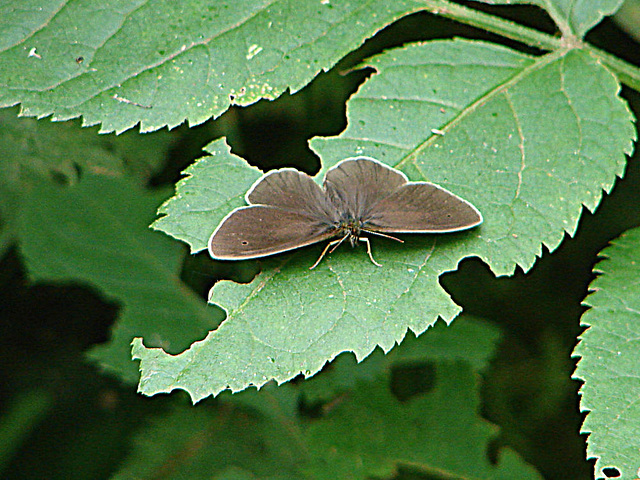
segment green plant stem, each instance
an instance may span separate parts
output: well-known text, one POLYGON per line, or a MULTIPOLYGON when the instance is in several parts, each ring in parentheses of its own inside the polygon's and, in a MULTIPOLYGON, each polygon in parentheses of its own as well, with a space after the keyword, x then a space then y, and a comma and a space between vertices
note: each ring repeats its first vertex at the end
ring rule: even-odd
POLYGON ((589 44, 585 44, 585 48, 598 58, 614 72, 622 83, 631 88, 632 88, 640 93, 640 68, 634 65, 630 64, 619 58, 607 52, 601 50, 589 44))
POLYGON ((556 50, 562 46, 562 40, 560 37, 547 34, 535 29, 527 27, 517 23, 445 0, 425 0, 425 10, 435 14, 503 36, 530 46, 536 47, 542 50, 556 50))
POLYGON ((539 49, 551 51, 560 49, 583 48, 587 50, 615 73, 622 83, 640 92, 640 68, 628 63, 617 57, 599 49, 576 38, 562 37, 550 35, 514 22, 445 0, 425 0, 425 10, 438 15, 485 30, 539 49))

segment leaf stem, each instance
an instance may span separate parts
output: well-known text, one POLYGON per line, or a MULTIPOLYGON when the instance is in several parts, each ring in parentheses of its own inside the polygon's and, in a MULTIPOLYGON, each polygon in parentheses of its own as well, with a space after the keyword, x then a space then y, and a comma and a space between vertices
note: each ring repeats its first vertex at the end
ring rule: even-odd
POLYGON ((536 47, 545 50, 556 50, 562 46, 562 41, 560 37, 548 34, 499 17, 457 4, 447 0, 425 0, 425 10, 437 15, 439 15, 515 40, 527 45, 536 47))
POLYGON ((587 50, 614 72, 622 83, 640 92, 640 68, 578 39, 567 36, 561 37, 547 34, 538 30, 521 25, 514 22, 445 0, 425 0, 425 10, 465 24, 485 30, 542 50, 552 51, 564 48, 583 48, 587 50))
POLYGON ((625 61, 609 53, 599 49, 594 46, 589 44, 585 44, 585 48, 603 62, 608 67, 609 67, 622 83, 635 90, 640 92, 640 68, 625 61))

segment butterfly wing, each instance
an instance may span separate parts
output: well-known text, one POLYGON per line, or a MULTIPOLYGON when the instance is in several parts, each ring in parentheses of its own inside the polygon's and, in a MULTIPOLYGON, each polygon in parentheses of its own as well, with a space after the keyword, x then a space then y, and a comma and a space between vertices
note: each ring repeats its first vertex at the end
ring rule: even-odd
POLYGON ((472 204, 439 186, 426 182, 409 182, 377 202, 363 221, 363 228, 374 231, 385 233, 442 233, 459 231, 471 228, 480 224, 483 220, 480 213, 472 204))
POLYGON ((315 218, 334 222, 337 218, 335 210, 328 200, 323 190, 311 177, 297 170, 290 168, 286 168, 269 172, 259 179, 246 194, 246 201, 251 205, 264 205, 292 211, 315 218))
POLYGON ((376 160, 365 157, 358 157, 341 161, 334 167, 328 170, 324 182, 324 187, 330 200, 339 212, 344 213, 347 217, 359 219, 366 217, 370 209, 382 198, 386 197, 408 182, 407 178, 403 173, 388 166, 376 160))
POLYGON ((335 233, 334 226, 312 217, 295 212, 275 207, 255 205, 235 209, 224 219, 210 237, 208 249, 212 258, 223 260, 229 260, 252 259, 276 254, 309 245, 332 237, 335 233))

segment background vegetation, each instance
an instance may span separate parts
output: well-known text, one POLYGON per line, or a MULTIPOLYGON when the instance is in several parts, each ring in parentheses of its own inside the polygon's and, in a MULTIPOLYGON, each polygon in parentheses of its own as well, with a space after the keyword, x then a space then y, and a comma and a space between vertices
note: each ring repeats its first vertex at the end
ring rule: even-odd
MULTIPOLYGON (((592 394, 585 406, 597 413, 611 407, 625 422, 592 420, 592 456, 604 457, 595 476, 631 479, 640 465, 636 433, 640 415, 633 406, 638 394, 634 318, 639 244, 633 231, 606 251, 612 262, 598 265, 600 251, 620 235, 639 224, 640 174, 636 155, 624 158, 634 137, 630 117, 613 119, 586 94, 597 88, 598 61, 582 72, 585 103, 593 108, 593 118, 611 129, 594 158, 609 158, 602 179, 587 166, 568 172, 589 191, 569 208, 556 207, 565 224, 528 241, 522 233, 498 260, 461 237, 444 246, 454 259, 432 276, 464 311, 448 327, 438 315, 451 321, 458 311, 425 284, 399 324, 421 332, 435 324, 417 340, 412 332, 386 355, 378 348, 358 365, 352 353, 343 353, 309 380, 304 367, 271 377, 288 383, 206 398, 194 407, 190 403, 226 388, 244 390, 251 380, 226 376, 205 392, 188 383, 170 395, 142 396, 135 392, 138 373, 128 345, 135 336, 146 344, 178 355, 220 325, 234 298, 220 282, 213 305, 206 304, 210 288, 219 281, 250 282, 257 273, 284 272, 287 284, 298 284, 315 250, 295 254, 291 263, 221 263, 147 226, 157 219, 156 209, 173 194, 185 168, 203 168, 177 187, 183 195, 216 156, 208 156, 193 167, 205 147, 226 162, 245 161, 262 171, 291 165, 313 175, 341 156, 314 138, 341 135, 357 116, 355 103, 384 68, 370 57, 418 42, 459 37, 498 44, 535 59, 550 48, 525 35, 534 31, 551 39, 569 38, 541 7, 472 5, 474 10, 526 26, 515 40, 506 38, 507 23, 491 34, 486 19, 428 2, 426 7, 401 7, 353 48, 324 46, 304 57, 333 67, 325 73, 291 73, 291 89, 268 100, 264 89, 236 91, 227 105, 217 99, 200 111, 177 89, 164 107, 148 109, 144 77, 118 98, 141 98, 136 105, 116 100, 120 113, 99 106, 112 91, 83 100, 81 82, 39 98, 29 70, 13 62, 12 50, 21 49, 20 61, 47 60, 45 45, 32 52, 29 37, 18 42, 19 32, 51 25, 68 14, 86 29, 95 28, 92 2, 62 2, 51 18, 34 25, 14 12, 34 6, 10 1, 0 7, 11 21, 1 34, 2 106, 22 103, 22 113, 66 119, 82 114, 85 123, 102 125, 83 128, 81 119, 58 122, 18 117, 18 106, 0 111, 2 241, 0 367, 0 464, 3 479, 47 478, 220 478, 504 478, 593 479, 595 460, 589 460, 578 391, 592 394), (583 319, 623 341, 600 336, 577 352, 586 357, 574 380, 577 358, 573 358, 583 319), (584 303, 597 268, 605 271, 588 315, 584 303), (624 353, 623 369, 589 350, 624 353), (624 171, 611 193, 600 195, 624 171), (171 112, 173 102, 190 107, 171 112), (612 318, 627 326, 615 331, 612 318)), ((585 41, 628 62, 613 72, 627 85, 620 94, 637 117, 640 49, 632 36, 638 27, 628 9, 617 23, 606 17, 587 33, 585 41)), ((147 29, 195 39, 199 30, 161 1, 145 5, 163 13, 147 29)), ((275 329, 297 292, 276 285, 259 321, 275 329)), ((549 139, 549 158, 564 151, 559 112, 543 110, 537 138, 549 139)), ((478 185, 478 199, 491 198, 488 166, 473 163, 471 153, 462 168, 468 185, 478 185), (469 180, 479 170, 485 177, 469 180)), ((158 226, 199 251, 195 226, 181 237, 171 220, 179 215, 173 209, 158 226)), ((91 68, 93 60, 67 38, 63 51, 78 68, 91 68)), ((126 54, 146 48, 143 25, 134 46, 120 44, 122 70, 137 68, 126 54)), ((367 260, 361 251, 335 253, 352 274, 367 260)), ((165 357, 151 358, 155 350, 140 349, 151 380, 165 357)), ((286 32, 311 28, 294 8, 286 32)), ((542 181, 532 184, 532 198, 557 195, 542 181)), ((211 182, 238 178, 227 162, 224 170, 213 171, 211 182)), ((141 384, 147 395, 176 388, 141 384)), ((418 115, 398 128, 424 128, 418 115)), ((265 12, 260 2, 246 2, 246 12, 265 12)), ((412 179, 421 171, 419 162, 405 165, 412 179)), ((370 289, 368 271, 357 282, 357 288, 370 289)), ((383 252, 391 263, 407 250, 383 252)), ((321 272, 310 278, 309 292, 324 278, 321 272)), ((205 2, 184 2, 183 7, 195 12, 205 2)), ((199 367, 215 376, 210 356, 199 367)), ((188 81, 201 78, 197 68, 183 75, 188 81)), ((238 169, 250 185, 253 169, 238 169)), ((474 120, 468 130, 484 128, 483 120, 474 120)), ((574 41, 586 32, 573 24, 574 41)), ((545 5, 557 15, 562 2, 545 5)), ((59 30, 73 37, 72 22, 59 30)), ((422 252, 427 244, 417 243, 411 251, 422 252)), ((389 266, 390 284, 399 273, 389 266)), ((244 348, 227 342, 230 353, 244 348)), ((384 350, 395 344, 389 333, 384 350)), ((458 119, 439 124, 454 128, 458 119)), ((275 83, 258 75, 263 86, 275 83)), ((212 228, 200 221, 203 235, 212 228)), ((608 6, 594 1, 593 10, 608 6)))

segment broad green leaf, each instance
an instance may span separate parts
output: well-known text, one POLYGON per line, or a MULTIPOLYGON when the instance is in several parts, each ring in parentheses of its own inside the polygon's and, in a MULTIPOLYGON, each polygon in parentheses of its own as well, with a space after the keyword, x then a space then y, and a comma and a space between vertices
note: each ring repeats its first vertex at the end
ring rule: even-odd
POLYGON ((134 363, 129 360, 129 345, 133 337, 143 335, 151 343, 177 353, 218 324, 222 316, 217 309, 210 307, 179 281, 179 273, 183 256, 179 245, 159 233, 150 231, 148 227, 159 201, 159 195, 150 195, 130 182, 119 179, 88 174, 82 176, 81 183, 65 188, 42 182, 34 187, 25 201, 19 224, 20 248, 31 278, 39 282, 81 282, 98 289, 108 298, 121 304, 121 312, 109 343, 96 347, 91 356, 126 381, 135 381, 138 376, 134 363))
POLYGON ((453 325, 448 326, 442 321, 437 322, 428 333, 417 338, 409 333, 399 347, 393 349, 385 355, 380 349, 376 349, 365 361, 358 365, 353 355, 340 355, 332 361, 329 368, 323 370, 321 374, 298 384, 308 402, 327 401, 332 397, 354 387, 357 382, 372 381, 390 366, 405 366, 433 360, 452 362, 463 361, 478 371, 487 366, 487 352, 491 352, 499 338, 497 330, 485 322, 463 314, 457 318, 453 325))
POLYGON ((30 435, 53 408, 54 400, 54 393, 38 386, 33 386, 29 389, 20 391, 18 395, 11 399, 0 417, 0 452, 0 467, 3 471, 10 464, 16 453, 26 442, 30 435))
POLYGON ((177 184, 176 195, 163 204, 157 213, 165 215, 154 222, 153 227, 189 244, 193 254, 206 248, 209 237, 221 220, 233 209, 246 204, 244 198, 248 185, 252 185, 262 174, 258 169, 249 167, 242 159, 232 154, 223 139, 211 143, 205 148, 212 156, 202 158, 183 172, 187 176, 177 184))
POLYGON ((67 183, 76 183, 79 171, 119 177, 137 173, 143 182, 161 166, 174 135, 167 132, 158 132, 151 134, 141 135, 130 132, 120 135, 97 135, 97 129, 80 128, 79 122, 61 122, 39 121, 27 118, 18 118, 16 109, 0 110, 0 146, 2 167, 4 174, 1 179, 2 184, 6 190, 22 190, 29 178, 34 176, 45 177, 55 175, 67 183))
POLYGON ((614 14, 625 0, 507 0, 478 0, 482 2, 496 5, 531 4, 539 6, 549 14, 556 24, 563 36, 573 36, 581 38, 593 27, 599 23, 606 16, 614 14))
POLYGON ((80 129, 71 123, 56 124, 28 119, 18 119, 14 109, 0 111, 0 164, 2 171, 0 178, 0 215, 2 238, 0 253, 15 242, 17 223, 24 199, 29 196, 34 181, 56 178, 71 184, 77 180, 78 169, 108 172, 113 175, 120 175, 124 172, 122 159, 105 149, 101 143, 101 139, 88 130, 78 133, 80 129))
POLYGON ((191 126, 220 115, 232 104, 250 104, 261 98, 275 98, 286 90, 298 91, 323 70, 328 69, 378 31, 399 18, 425 8, 420 0, 355 0, 348 2, 309 0, 218 0, 212 3, 193 0, 111 0, 47 1, 28 0, 17 2, 5 2, 0 8, 3 27, 0 31, 0 107, 21 103, 23 115, 43 117, 52 114, 57 120, 82 116, 86 125, 101 124, 101 132, 123 131, 139 123, 144 132, 167 126, 173 127, 187 120, 191 126))
POLYGON ((446 478, 513 479, 541 478, 533 468, 523 463, 512 451, 505 449, 494 466, 487 457, 488 447, 497 430, 477 415, 479 404, 477 393, 472 387, 476 381, 473 370, 461 364, 435 363, 436 386, 427 394, 414 397, 404 402, 397 401, 387 383, 379 382, 359 385, 334 408, 324 421, 313 424, 308 431, 308 443, 313 446, 314 454, 312 465, 306 470, 312 479, 391 477, 399 465, 410 465, 426 472, 446 478))
POLYGON ((565 233, 574 235, 583 205, 593 212, 603 196, 624 172, 626 154, 631 154, 636 135, 633 116, 618 94, 619 86, 612 74, 590 55, 580 50, 567 50, 533 58, 495 45, 461 40, 412 45, 377 56, 367 63, 378 71, 348 104, 348 128, 339 137, 314 139, 311 146, 323 157, 325 169, 344 157, 367 154, 404 171, 414 180, 425 180, 441 185, 473 203, 483 214, 485 220, 477 235, 471 235, 464 245, 464 253, 478 255, 499 275, 511 274, 517 264, 527 272, 541 252, 542 243, 552 252, 559 245, 565 233))
POLYGON ((573 353, 580 358, 574 377, 584 381, 581 391, 581 410, 588 412, 581 432, 589 434, 587 453, 589 458, 595 458, 596 478, 609 478, 602 471, 608 467, 615 467, 621 474, 618 478, 625 480, 637 478, 640 467, 640 439, 638 435, 638 419, 640 415, 640 344, 636 327, 640 318, 640 229, 636 228, 627 232, 602 251, 603 260, 597 265, 596 270, 600 274, 591 285, 592 294, 588 296, 584 303, 591 307, 582 317, 582 324, 589 328, 580 336, 581 340, 573 353))
POLYGON ((0 164, 2 171, 0 178, 0 215, 2 219, 2 233, 8 243, 15 240, 15 227, 24 198, 29 195, 34 183, 47 179, 53 179, 70 184, 77 182, 79 172, 90 172, 113 176, 133 176, 143 182, 156 171, 164 159, 173 135, 167 132, 158 132, 147 135, 132 135, 133 131, 120 136, 110 135, 96 135, 98 129, 81 129, 78 122, 55 123, 17 117, 17 109, 0 110, 0 164), (136 149, 129 147, 134 141, 136 149))
MULTIPOLYGON (((319 255, 322 245, 263 260, 263 271, 251 284, 241 285, 226 281, 215 284, 209 300, 227 310, 227 319, 216 331, 181 354, 173 357, 156 348, 147 350, 140 339, 134 342, 134 357, 141 360, 140 390, 147 395, 184 388, 195 401, 228 388, 235 392, 251 385, 260 386, 272 379, 282 383, 301 373, 311 376, 342 351, 353 351, 359 361, 379 346, 386 352, 403 339, 409 329, 419 336, 440 317, 449 323, 460 311, 437 281, 441 273, 454 270, 461 259, 475 255, 485 261, 497 275, 511 274, 517 265, 528 271, 544 245, 555 250, 566 233, 574 234, 583 205, 593 211, 624 169, 626 152, 630 154, 635 133, 630 113, 618 94, 619 86, 612 74, 585 52, 577 51, 558 52, 537 58, 489 44, 457 40, 412 45, 377 56, 368 63, 378 70, 348 103, 348 128, 338 137, 313 140, 312 147, 320 154, 325 169, 343 158, 366 154, 405 171, 411 179, 435 182, 475 204, 483 214, 486 222, 479 229, 450 235, 405 236, 403 245, 384 239, 372 239, 374 254, 383 267, 373 266, 362 249, 339 248, 312 271, 308 269, 319 255)), ((178 197, 171 202, 175 211, 188 212, 189 205, 178 197)), ((194 252, 205 247, 205 234, 191 243, 194 252)), ((180 188, 196 180, 191 176, 180 188)), ((217 209, 212 197, 209 210, 217 209)))
POLYGON ((78 175, 78 167, 84 171, 120 176, 126 171, 123 159, 105 148, 104 136, 96 135, 96 129, 81 129, 77 122, 64 122, 56 123, 26 118, 18 118, 16 109, 0 110, 0 149, 3 153, 1 158, 3 171, 2 182, 6 189, 21 190, 25 180, 34 175, 44 177, 54 174, 69 183, 76 183, 78 175))
POLYGON ((318 418, 310 419, 300 415, 297 407, 307 396, 307 382, 279 386, 269 385, 260 391, 250 390, 234 395, 222 395, 216 410, 205 403, 195 407, 178 406, 165 417, 158 418, 137 437, 134 449, 115 479, 147 478, 171 465, 167 479, 243 478, 296 479, 351 479, 390 478, 398 468, 408 467, 424 475, 433 474, 441 478, 508 479, 537 479, 542 478, 509 449, 501 450, 496 464, 492 465, 488 458, 489 444, 497 435, 497 429, 479 415, 478 389, 478 370, 486 366, 498 337, 496 329, 481 321, 465 318, 449 328, 442 323, 434 329, 435 336, 426 335, 404 343, 387 356, 379 350, 360 365, 348 361, 337 368, 342 372, 337 376, 333 365, 312 380, 322 392, 333 392, 332 397, 326 397, 318 418), (409 398, 401 400, 391 391, 391 377, 394 366, 433 366, 432 383, 409 398))

